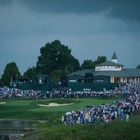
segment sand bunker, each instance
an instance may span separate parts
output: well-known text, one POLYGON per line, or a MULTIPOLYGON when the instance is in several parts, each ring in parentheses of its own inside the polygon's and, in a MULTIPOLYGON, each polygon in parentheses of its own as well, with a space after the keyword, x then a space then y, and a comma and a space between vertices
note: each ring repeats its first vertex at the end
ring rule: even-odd
POLYGON ((38 104, 38 106, 42 106, 46 107, 51 106, 59 106, 70 105, 74 103, 64 104, 53 103, 49 103, 49 105, 38 104))
POLYGON ((7 102, 0 102, 0 104, 5 104, 7 102))

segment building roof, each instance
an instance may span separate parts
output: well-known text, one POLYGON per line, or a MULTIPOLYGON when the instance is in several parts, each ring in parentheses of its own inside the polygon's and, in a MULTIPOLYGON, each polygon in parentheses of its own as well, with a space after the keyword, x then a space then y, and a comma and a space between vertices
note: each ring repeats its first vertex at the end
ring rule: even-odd
POLYGON ((93 73, 95 71, 92 69, 87 69, 83 70, 80 70, 72 73, 67 76, 85 76, 85 73, 93 73))
POLYGON ((124 65, 120 64, 110 61, 105 61, 105 62, 95 65, 98 66, 122 66, 124 65))
POLYGON ((49 77, 49 75, 39 74, 41 75, 37 75, 33 76, 37 78, 38 77, 49 77))
POLYGON ((115 52, 114 53, 112 57, 112 59, 118 59, 115 52))
POLYGON ((97 71, 99 72, 95 71, 94 73, 94 76, 103 75, 117 77, 140 77, 140 69, 123 69, 120 71, 99 71, 101 72, 97 71))
POLYGON ((93 76, 101 76, 99 75, 106 76, 121 77, 140 77, 140 69, 130 68, 132 69, 123 69, 120 71, 95 71, 92 69, 85 70, 77 71, 68 75, 68 76, 72 76, 74 75, 77 76, 75 75, 80 76, 85 76, 85 73, 93 73, 93 76))

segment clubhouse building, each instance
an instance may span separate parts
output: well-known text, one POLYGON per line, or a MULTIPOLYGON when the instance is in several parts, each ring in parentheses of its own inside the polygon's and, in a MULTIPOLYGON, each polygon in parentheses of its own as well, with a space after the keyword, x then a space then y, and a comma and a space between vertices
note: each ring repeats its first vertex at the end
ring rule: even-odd
POLYGON ((79 71, 74 72, 68 75, 68 79, 67 84, 68 82, 68 87, 72 87, 71 88, 76 90, 80 89, 80 87, 90 88, 97 89, 106 87, 109 88, 113 85, 118 84, 116 83, 120 83, 129 82, 127 83, 134 82, 140 82, 140 69, 132 68, 122 68, 124 67, 123 65, 118 63, 118 59, 115 52, 114 51, 113 57, 112 55, 111 61, 107 61, 103 63, 99 64, 95 66, 95 69, 87 69, 79 71))

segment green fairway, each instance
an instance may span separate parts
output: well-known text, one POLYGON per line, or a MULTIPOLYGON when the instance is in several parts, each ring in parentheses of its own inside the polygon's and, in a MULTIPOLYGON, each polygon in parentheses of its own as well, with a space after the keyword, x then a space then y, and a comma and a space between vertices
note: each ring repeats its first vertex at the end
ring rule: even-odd
POLYGON ((89 105, 92 106, 97 106, 103 103, 113 102, 113 101, 117 99, 96 99, 90 98, 72 99, 63 99, 60 98, 56 99, 45 99, 41 100, 25 99, 1 99, 0 102, 5 104, 0 104, 0 119, 24 119, 33 120, 31 119, 38 120, 47 120, 51 117, 51 121, 54 116, 55 116, 55 119, 58 115, 58 119, 61 119, 61 117, 65 112, 75 110, 79 110, 85 108, 85 106, 89 105), (73 103, 69 105, 59 106, 39 106, 39 104, 46 105, 50 104, 48 103, 53 103, 64 104, 73 103))
POLYGON ((71 99, 73 98, 65 99, 58 98, 56 99, 45 99, 41 100, 27 99, 1 99, 0 102, 0 119, 3 120, 13 119, 22 120, 29 120, 31 121, 36 120, 44 121, 44 123, 40 123, 34 122, 32 126, 36 128, 34 132, 29 132, 31 133, 25 134, 27 135, 21 139, 26 140, 67 140, 74 140, 72 139, 81 140, 86 140, 84 139, 93 140, 126 140, 139 139, 140 135, 139 131, 140 127, 140 119, 139 114, 136 114, 132 117, 131 117, 129 122, 123 121, 125 122, 121 122, 119 118, 115 120, 110 124, 106 124, 102 125, 99 123, 96 125, 90 125, 92 124, 84 125, 80 125, 68 126, 62 125, 61 118, 67 111, 78 110, 85 108, 87 106, 97 106, 106 103, 108 103, 116 101, 118 99, 108 98, 89 98, 71 99), (73 104, 63 106, 45 106, 50 104, 50 103, 67 104, 71 103, 73 104), (44 106, 39 106, 39 104, 44 105, 46 105, 44 106))

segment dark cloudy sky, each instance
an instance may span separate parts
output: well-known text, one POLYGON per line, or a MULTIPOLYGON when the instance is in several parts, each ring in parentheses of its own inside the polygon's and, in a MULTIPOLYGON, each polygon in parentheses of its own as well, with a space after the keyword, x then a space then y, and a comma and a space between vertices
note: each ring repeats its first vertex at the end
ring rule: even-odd
POLYGON ((51 42, 57 39, 61 41, 61 43, 69 47, 72 51, 72 55, 80 61, 81 64, 85 59, 96 60, 98 56, 106 56, 109 61, 115 51, 118 58, 118 63, 123 64, 125 68, 135 68, 140 62, 140 0, 0 0, 0 75, 3 74, 6 64, 15 61, 22 75, 29 67, 36 66, 37 58, 40 54, 40 48, 46 44, 46 43, 51 42))

